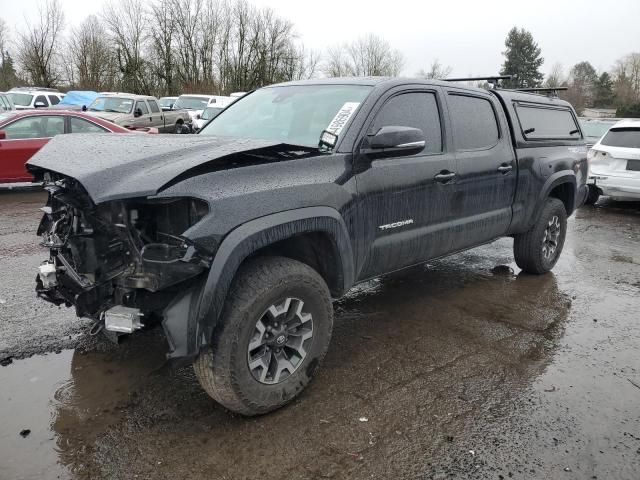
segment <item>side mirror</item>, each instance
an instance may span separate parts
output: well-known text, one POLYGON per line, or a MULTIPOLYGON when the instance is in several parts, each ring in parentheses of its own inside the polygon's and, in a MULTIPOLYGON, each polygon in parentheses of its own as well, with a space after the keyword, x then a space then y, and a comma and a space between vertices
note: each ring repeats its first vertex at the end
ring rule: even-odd
POLYGON ((135 118, 142 116, 142 110, 139 108, 138 108, 134 110, 134 117, 137 117, 135 118))
POLYGON ((368 148, 372 153, 376 152, 403 155, 410 155, 418 153, 422 151, 427 143, 422 129, 400 126, 384 126, 378 130, 375 134, 368 135, 368 148))
POLYGON ((40 101, 38 101, 34 103, 34 107, 37 108, 42 108, 47 106, 44 102, 40 101))
POLYGON ((2 140, 6 139, 6 132, 4 130, 0 130, 0 140, 2 140))
POLYGON ((86 105, 82 105, 82 110, 83 112, 87 111, 87 107, 86 105))
POLYGON ((196 117, 196 119, 201 119, 202 118, 200 114, 197 114, 196 117))

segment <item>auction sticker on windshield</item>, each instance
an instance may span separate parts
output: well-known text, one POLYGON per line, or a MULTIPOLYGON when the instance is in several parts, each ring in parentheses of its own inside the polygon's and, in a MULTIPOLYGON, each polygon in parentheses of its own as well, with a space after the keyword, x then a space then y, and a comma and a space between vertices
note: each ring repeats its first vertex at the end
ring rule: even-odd
POLYGON ((337 136, 339 134, 351 117, 355 112, 360 103, 358 102, 346 102, 341 108, 332 120, 326 130, 327 131, 337 136))

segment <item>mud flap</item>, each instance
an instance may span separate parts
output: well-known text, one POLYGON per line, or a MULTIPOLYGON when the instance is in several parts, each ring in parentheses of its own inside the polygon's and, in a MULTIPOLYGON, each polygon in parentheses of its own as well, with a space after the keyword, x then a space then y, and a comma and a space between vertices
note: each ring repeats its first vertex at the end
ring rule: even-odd
POLYGON ((171 351, 167 355, 167 361, 172 366, 177 367, 191 363, 197 354, 197 347, 198 327, 196 319, 196 312, 202 286, 202 282, 197 282, 180 294, 176 296, 166 308, 163 313, 163 319, 162 324, 171 351))

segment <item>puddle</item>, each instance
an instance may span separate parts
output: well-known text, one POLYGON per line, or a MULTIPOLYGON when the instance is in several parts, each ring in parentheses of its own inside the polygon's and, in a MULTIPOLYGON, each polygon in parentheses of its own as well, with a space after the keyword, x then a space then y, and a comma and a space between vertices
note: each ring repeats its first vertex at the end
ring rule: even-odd
POLYGON ((162 361, 161 354, 144 348, 137 352, 129 352, 126 348, 121 351, 81 353, 73 350, 15 361, 6 367, 0 367, 0 412, 0 451, 1 479, 67 479, 82 470, 84 465, 79 459, 91 454, 95 437, 122 418, 130 393, 135 390, 162 361), (24 437, 19 433, 30 429, 29 434, 24 437))

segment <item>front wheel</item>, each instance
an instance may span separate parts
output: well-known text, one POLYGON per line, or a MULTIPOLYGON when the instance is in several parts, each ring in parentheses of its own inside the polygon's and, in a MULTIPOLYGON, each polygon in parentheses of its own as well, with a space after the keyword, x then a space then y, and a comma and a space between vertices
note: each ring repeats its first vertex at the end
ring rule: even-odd
POLYGON ((516 264, 526 273, 541 274, 550 271, 556 263, 562 250, 566 236, 567 216, 564 204, 557 198, 548 198, 536 223, 528 232, 514 236, 514 253, 516 264))
POLYGON ((214 334, 211 347, 203 350, 194 363, 195 373, 201 385, 212 398, 229 410, 245 415, 263 414, 285 405, 298 395, 309 383, 327 350, 332 332, 333 312, 329 290, 321 276, 309 266, 291 259, 279 257, 258 257, 242 265, 231 288, 222 316, 214 334))

